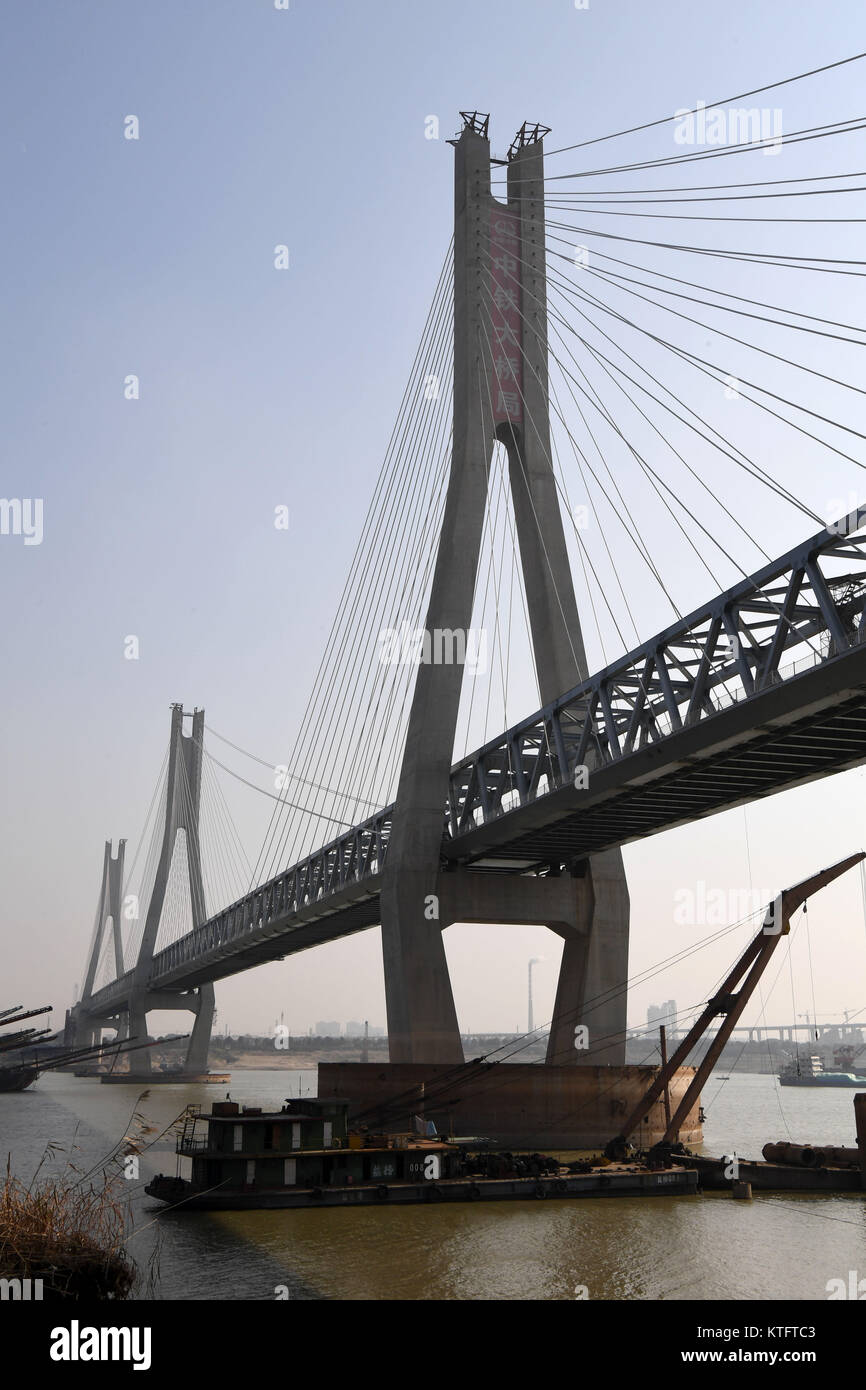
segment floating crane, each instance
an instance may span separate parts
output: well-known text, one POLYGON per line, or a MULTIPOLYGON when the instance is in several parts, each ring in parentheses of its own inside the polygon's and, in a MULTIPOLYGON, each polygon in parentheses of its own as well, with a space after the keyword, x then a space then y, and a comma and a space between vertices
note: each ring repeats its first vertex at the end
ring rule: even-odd
POLYGON ((782 892, 769 906, 760 930, 736 963, 717 994, 712 997, 686 1036, 662 1067, 647 1091, 628 1117, 620 1133, 605 1148, 606 1157, 622 1160, 627 1154, 630 1138, 661 1095, 667 1096, 670 1083, 678 1068, 683 1065, 716 1017, 723 1016, 723 1021, 675 1111, 669 1120, 659 1148, 677 1143, 680 1129, 700 1093, 782 937, 789 934, 791 916, 808 898, 866 858, 866 853, 860 852, 847 858, 782 892))

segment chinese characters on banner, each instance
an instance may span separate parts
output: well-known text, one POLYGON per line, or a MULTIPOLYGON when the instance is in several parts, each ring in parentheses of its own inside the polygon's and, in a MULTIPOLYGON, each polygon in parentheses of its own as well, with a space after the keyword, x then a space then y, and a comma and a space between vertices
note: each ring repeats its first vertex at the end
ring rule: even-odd
POLYGON ((521 313, 519 271, 520 236, 518 214, 500 209, 493 209, 490 224, 493 376, 492 384, 494 424, 510 422, 517 423, 522 420, 523 387, 521 353, 521 313))

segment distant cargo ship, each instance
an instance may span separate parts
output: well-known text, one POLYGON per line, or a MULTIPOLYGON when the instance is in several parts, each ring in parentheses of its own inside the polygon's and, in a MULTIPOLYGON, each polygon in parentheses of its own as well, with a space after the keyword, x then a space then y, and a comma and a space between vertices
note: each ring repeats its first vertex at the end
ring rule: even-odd
POLYGON ((778 1078, 781 1085, 786 1086, 824 1088, 864 1088, 864 1080, 851 1072, 834 1071, 830 1072, 824 1071, 821 1058, 815 1054, 802 1059, 798 1058, 782 1069, 778 1078))

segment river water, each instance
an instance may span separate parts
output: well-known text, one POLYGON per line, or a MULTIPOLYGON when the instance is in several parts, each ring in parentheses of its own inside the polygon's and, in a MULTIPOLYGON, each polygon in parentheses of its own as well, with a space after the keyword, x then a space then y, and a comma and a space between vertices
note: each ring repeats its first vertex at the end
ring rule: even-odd
MULTIPOLYGON (((169 1212, 143 1194, 143 1186, 155 1172, 175 1173, 174 1138, 167 1134, 142 1155, 138 1180, 128 1181, 130 1251, 139 1267, 138 1298, 209 1300, 269 1300, 284 1288, 292 1299, 383 1300, 572 1300, 583 1287, 590 1299, 679 1300, 827 1299, 827 1280, 866 1274, 866 1197, 855 1194, 758 1196, 748 1204, 723 1193, 681 1198, 555 1200, 481 1204, 219 1213, 169 1212)), ((31 1176, 47 1144, 59 1146, 54 1168, 72 1160, 82 1169, 102 1157, 127 1133, 138 1096, 136 1089, 49 1072, 23 1094, 0 1094, 0 1154, 22 1178, 31 1176)), ((755 1158, 767 1140, 854 1144, 853 1091, 780 1088, 774 1076, 736 1075, 710 1081, 702 1097, 707 1113, 704 1152, 755 1158)), ((315 1095, 316 1072, 236 1071, 229 1089, 234 1100, 277 1109, 287 1096, 315 1095)), ((226 1093, 221 1086, 156 1086, 137 1107, 159 1134, 191 1101, 207 1108, 226 1093)))

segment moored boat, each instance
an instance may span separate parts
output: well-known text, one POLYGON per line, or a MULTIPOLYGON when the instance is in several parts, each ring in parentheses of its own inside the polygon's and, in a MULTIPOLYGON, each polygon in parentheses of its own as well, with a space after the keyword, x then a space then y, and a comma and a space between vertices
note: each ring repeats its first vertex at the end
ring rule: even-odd
POLYGON ((31 1085, 37 1078, 40 1070, 34 1065, 21 1064, 0 1066, 0 1093, 22 1091, 31 1085))
POLYGON ((191 1160, 191 1177, 159 1175, 144 1187, 147 1194, 179 1209, 241 1209, 519 1199, 595 1195, 667 1195, 696 1191, 697 1175, 671 1166, 648 1168, 636 1163, 579 1163, 566 1166, 547 1156, 467 1152, 460 1144, 427 1133, 381 1134, 349 1131, 349 1101, 305 1098, 287 1101, 280 1112, 267 1112, 228 1101, 215 1104, 208 1115, 190 1106, 177 1142, 177 1156, 191 1160))
POLYGON ((863 1089, 863 1079, 851 1072, 835 1071, 829 1072, 825 1071, 820 1057, 815 1054, 807 1057, 794 1059, 777 1075, 781 1086, 837 1088, 856 1087, 863 1089))
POLYGON ((792 1073, 782 1073, 779 1077, 780 1084, 784 1086, 814 1087, 821 1088, 855 1088, 864 1089, 864 1079, 850 1073, 826 1072, 810 1077, 799 1075, 792 1073))

